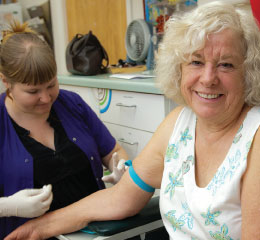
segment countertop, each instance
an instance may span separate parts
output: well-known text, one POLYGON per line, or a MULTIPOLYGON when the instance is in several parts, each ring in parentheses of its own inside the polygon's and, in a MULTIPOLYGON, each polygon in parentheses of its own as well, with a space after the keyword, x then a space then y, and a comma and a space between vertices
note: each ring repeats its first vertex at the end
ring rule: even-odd
POLYGON ((60 84, 77 86, 97 88, 105 88, 115 90, 129 91, 146 93, 157 94, 162 94, 160 90, 155 86, 155 79, 154 77, 148 78, 142 78, 126 79, 111 77, 109 76, 113 74, 103 74, 99 75, 91 76, 69 75, 58 75, 58 79, 60 84))

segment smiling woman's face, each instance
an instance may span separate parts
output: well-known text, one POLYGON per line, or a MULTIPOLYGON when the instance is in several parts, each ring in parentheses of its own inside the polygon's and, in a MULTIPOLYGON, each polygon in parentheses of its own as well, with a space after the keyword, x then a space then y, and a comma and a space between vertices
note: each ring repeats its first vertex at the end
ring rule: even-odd
POLYGON ((243 65, 244 59, 244 50, 238 34, 233 32, 232 30, 227 29, 219 33, 210 35, 204 48, 194 53, 191 58, 192 61, 182 64, 182 69, 181 92, 188 106, 191 107, 198 117, 201 117, 206 119, 219 118, 227 118, 231 115, 241 110, 244 104, 244 69, 243 65))
POLYGON ((59 86, 58 82, 57 77, 55 77, 49 81, 49 82, 37 85, 31 85, 16 83, 12 86, 9 86, 10 92, 10 96, 12 99, 12 108, 17 112, 24 113, 28 113, 37 115, 48 114, 51 108, 59 93, 59 86))

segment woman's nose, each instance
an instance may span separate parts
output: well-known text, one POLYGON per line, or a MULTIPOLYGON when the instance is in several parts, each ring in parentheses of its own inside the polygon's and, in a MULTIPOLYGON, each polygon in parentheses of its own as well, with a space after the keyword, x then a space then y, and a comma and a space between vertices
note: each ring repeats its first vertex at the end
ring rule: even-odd
POLYGON ((44 103, 49 103, 51 99, 51 97, 49 93, 47 92, 42 92, 40 96, 40 101, 44 103))
POLYGON ((202 73, 200 79, 200 83, 204 85, 206 87, 211 87, 212 85, 216 85, 218 82, 217 70, 216 69, 212 64, 205 64, 204 69, 203 67, 202 73))

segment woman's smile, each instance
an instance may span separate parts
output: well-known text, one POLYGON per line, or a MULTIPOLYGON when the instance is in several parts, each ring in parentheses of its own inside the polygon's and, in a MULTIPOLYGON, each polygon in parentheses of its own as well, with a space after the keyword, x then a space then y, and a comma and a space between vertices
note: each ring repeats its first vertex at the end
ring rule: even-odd
POLYGON ((223 94, 214 94, 210 93, 212 94, 208 93, 204 93, 196 91, 194 92, 200 97, 204 99, 217 99, 223 96, 223 94))

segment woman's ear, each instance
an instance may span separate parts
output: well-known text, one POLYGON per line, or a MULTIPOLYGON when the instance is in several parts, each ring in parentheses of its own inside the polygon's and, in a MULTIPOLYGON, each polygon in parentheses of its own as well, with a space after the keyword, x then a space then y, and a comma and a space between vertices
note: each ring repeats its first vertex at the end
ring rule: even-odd
POLYGON ((9 88, 10 87, 10 83, 6 81, 6 79, 4 75, 0 72, 0 78, 3 84, 6 88, 9 88))

